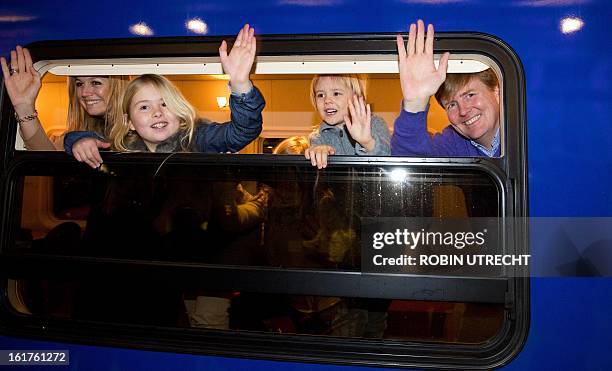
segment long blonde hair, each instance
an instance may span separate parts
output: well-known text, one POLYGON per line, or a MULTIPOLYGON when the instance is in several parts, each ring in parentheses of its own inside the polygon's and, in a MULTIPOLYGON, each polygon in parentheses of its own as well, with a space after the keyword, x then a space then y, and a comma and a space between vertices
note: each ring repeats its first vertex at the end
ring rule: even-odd
POLYGON ((109 138, 114 150, 121 151, 130 151, 131 144, 138 139, 138 134, 130 130, 128 122, 129 118, 130 107, 133 98, 142 87, 146 85, 151 85, 159 91, 169 111, 176 115, 179 119, 179 130, 183 132, 179 140, 182 151, 190 151, 195 129, 195 110, 176 87, 166 78, 162 76, 154 74, 145 74, 131 81, 126 88, 121 106, 121 114, 111 129, 109 138))
POLYGON ((78 76, 70 76, 68 79, 69 103, 67 122, 67 131, 95 131, 105 136, 109 134, 112 127, 119 117, 121 117, 121 104, 124 91, 129 80, 127 76, 105 76, 109 81, 109 88, 110 90, 108 100, 106 103, 107 107, 106 111, 103 117, 96 117, 90 116, 80 104, 78 95, 76 92, 76 80, 78 76))

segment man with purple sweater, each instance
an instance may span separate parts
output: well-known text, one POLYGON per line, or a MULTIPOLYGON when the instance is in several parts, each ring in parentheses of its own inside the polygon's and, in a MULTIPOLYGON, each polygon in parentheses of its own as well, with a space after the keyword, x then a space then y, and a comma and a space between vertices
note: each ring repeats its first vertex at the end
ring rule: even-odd
POLYGON ((433 55, 434 25, 429 25, 425 36, 424 23, 420 19, 416 24, 410 25, 407 48, 400 34, 397 38, 400 79, 403 95, 402 110, 394 125, 394 131, 391 141, 391 154, 398 156, 500 157, 500 126, 499 85, 495 73, 490 69, 478 73, 468 74, 446 74, 448 63, 449 53, 445 53, 440 59, 439 68, 435 68, 433 55), (440 133, 432 136, 427 132, 427 112, 429 108, 429 99, 433 94, 446 111, 451 124, 440 133))

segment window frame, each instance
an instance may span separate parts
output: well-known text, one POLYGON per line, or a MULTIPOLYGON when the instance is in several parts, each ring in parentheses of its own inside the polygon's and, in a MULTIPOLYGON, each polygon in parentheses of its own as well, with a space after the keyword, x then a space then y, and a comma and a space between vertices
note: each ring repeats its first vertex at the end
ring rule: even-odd
MULTIPOLYGON (((21 336, 102 345, 119 345, 133 348, 284 360, 401 367, 418 367, 491 368, 505 364, 518 354, 526 339, 529 325, 529 279, 520 277, 499 279, 473 279, 433 276, 398 276, 310 270, 278 270, 267 268, 208 266, 204 264, 186 264, 130 261, 96 258, 77 258, 38 255, 20 256, 3 252, 12 240, 12 212, 18 185, 13 179, 22 171, 33 173, 55 171, 81 175, 91 171, 61 152, 18 151, 15 147, 17 126, 7 94, 4 88, 0 94, 2 124, 0 128, 2 181, 0 195, 4 206, 0 212, 0 282, 3 294, 0 312, 0 333, 10 336, 21 336), (110 272, 121 275, 133 274, 134 269, 145 274, 154 273, 181 279, 196 277, 204 282, 222 277, 241 277, 239 284, 258 291, 262 281, 270 292, 283 285, 294 293, 322 294, 334 296, 372 296, 388 285, 404 284, 419 288, 441 287, 436 294, 412 299, 481 301, 505 304, 507 317, 499 334, 484 344, 433 344, 406 341, 330 338, 314 336, 242 332, 237 335, 233 332, 181 328, 161 329, 51 318, 43 319, 16 313, 7 301, 7 277, 32 278, 110 272), (325 284, 334 281, 334 289, 325 288, 325 284), (302 282, 320 283, 306 286, 302 282)), ((479 170, 489 175, 501 189, 504 218, 528 217, 525 86, 523 69, 518 57, 508 45, 491 35, 472 33, 437 33, 434 53, 449 51, 456 55, 482 55, 496 63, 502 78, 503 157, 491 159, 475 158, 426 158, 333 156, 329 166, 404 166, 414 168, 430 166, 479 170)), ((179 38, 122 39, 36 42, 28 46, 34 60, 121 59, 140 59, 196 57, 217 57, 219 43, 228 37, 185 37, 179 38)), ((396 55, 395 34, 266 35, 258 37, 258 56, 293 56, 371 54, 396 55)), ((177 154, 166 160, 169 165, 193 161, 203 165, 220 162, 232 166, 269 166, 271 157, 264 155, 229 155, 221 157, 202 154, 177 154)), ((160 154, 124 154, 120 157, 104 152, 104 162, 156 167, 167 157, 160 154)), ((516 253, 529 253, 527 227, 524 223, 515 227, 511 238, 516 253)), ((278 166, 309 166, 307 160, 294 156, 277 156, 274 160, 278 166)), ((399 290, 383 294, 393 298, 399 290)))

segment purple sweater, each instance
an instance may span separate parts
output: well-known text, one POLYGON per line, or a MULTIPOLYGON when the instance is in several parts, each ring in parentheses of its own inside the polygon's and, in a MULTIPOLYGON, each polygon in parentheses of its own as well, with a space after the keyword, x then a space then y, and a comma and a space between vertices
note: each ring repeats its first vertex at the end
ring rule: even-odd
MULTIPOLYGON (((479 150, 467 139, 459 134, 449 125, 441 133, 430 135, 427 131, 427 110, 416 113, 410 113, 402 109, 400 114, 394 124, 394 131, 391 141, 391 154, 395 156, 436 157, 487 157, 484 153, 479 150)), ((500 157, 500 145, 496 151, 494 157, 500 157)))

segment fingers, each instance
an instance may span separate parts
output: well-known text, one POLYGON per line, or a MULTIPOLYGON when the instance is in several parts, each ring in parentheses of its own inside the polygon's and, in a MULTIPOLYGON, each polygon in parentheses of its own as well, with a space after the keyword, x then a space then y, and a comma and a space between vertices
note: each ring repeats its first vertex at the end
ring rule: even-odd
POLYGON ((244 41, 244 36, 248 31, 248 24, 245 24, 245 25, 239 32, 236 38, 236 40, 234 44, 234 47, 242 45, 244 41))
POLYGON ((18 67, 17 62, 17 56, 16 51, 12 50, 11 50, 10 54, 11 58, 10 63, 11 69, 15 69, 15 71, 18 67))
POLYGON ((228 60, 227 45, 226 41, 224 40, 223 40, 219 49, 219 53, 220 59, 221 62, 225 73, 228 73, 225 71, 225 67, 228 60))
POLYGON ((350 117, 351 116, 347 115, 343 118, 348 131, 351 133, 353 129, 353 124, 350 119, 350 117))
POLYGON ((105 148, 105 149, 110 147, 111 145, 110 143, 101 141, 100 140, 96 140, 96 146, 99 148, 105 148))
POLYGON ((317 166, 317 163, 316 154, 315 148, 308 148, 305 152, 305 156, 306 158, 311 160, 311 165, 313 166, 317 166))
POLYGON ((31 73, 33 70, 34 72, 32 57, 31 59, 31 55, 28 49, 27 48, 23 48, 23 53, 25 61, 25 71, 31 73))
POLYGON ((361 116, 360 104, 358 96, 354 94, 351 100, 349 100, 349 110, 353 118, 360 118, 361 116), (352 112, 350 109, 351 105, 353 108, 352 112))
POLYGON ((352 100, 349 100, 349 110, 353 118, 363 118, 366 114, 366 105, 363 96, 360 96, 354 95, 352 100))
MULTIPOLYGON (((346 124, 348 130, 351 131, 353 126, 353 122, 351 121, 351 117, 354 118, 356 117, 356 112, 354 104, 352 99, 348 99, 348 105, 349 115, 344 117, 345 122, 345 126, 346 124)), ((355 97, 354 95, 353 98, 355 97)))
MULTIPOLYGON (((95 169, 95 168, 99 167, 102 161, 96 146, 84 145, 81 152, 83 160, 86 163, 90 166, 95 169)), ((92 142, 88 142, 88 144, 90 143, 92 142)))
POLYGON ((96 168, 103 162, 101 156, 97 147, 89 147, 88 149, 88 153, 90 160, 94 162, 96 166, 95 165, 96 168))
POLYGON ((438 73, 442 79, 443 80, 445 79, 447 71, 448 66, 448 62, 450 54, 449 52, 445 52, 441 57, 439 63, 438 69, 438 73))
POLYGON ((73 147, 73 154, 75 158, 80 162, 84 162, 94 169, 98 168, 103 162, 102 158, 98 149, 99 148, 108 148, 110 145, 110 143, 103 142, 92 138, 88 138, 77 141, 73 147))
POLYGON ((248 42, 249 46, 249 50, 253 51, 254 54, 256 50, 256 39, 254 35, 255 30, 253 29, 255 28, 251 28, 249 32, 249 40, 248 42))
POLYGON ((346 126, 349 131, 353 136, 357 135, 358 131, 363 133, 363 129, 367 130, 371 119, 370 106, 365 104, 365 99, 361 96, 353 95, 352 99, 349 99, 348 103, 348 107, 350 118, 347 114, 344 118, 346 126))
POLYGON ((429 24, 427 29, 427 33, 425 43, 425 53, 433 55, 433 51, 434 33, 434 26, 431 24, 429 24))
POLYGON ((306 159, 310 159, 312 166, 316 166, 319 169, 325 168, 327 165, 327 159, 328 155, 332 155, 335 154, 335 150, 331 147, 327 145, 322 145, 310 148, 305 151, 305 155, 306 159))
POLYGON ((316 157, 316 165, 318 169, 321 169, 327 167, 327 161, 328 153, 325 151, 316 151, 315 155, 316 157))
POLYGON ((420 54, 423 53, 424 49, 424 36, 425 34, 424 25, 423 21, 419 19, 417 22, 416 49, 416 54, 420 54))
POLYGON ((249 28, 251 27, 247 24, 243 30, 243 39, 241 43, 242 46, 248 51, 254 50, 255 49, 254 28, 249 28))
POLYGON ((4 78, 5 84, 10 75, 10 73, 8 69, 7 63, 4 57, 1 57, 0 59, 0 63, 2 70, 2 71, 4 78))
POLYGON ((355 105, 357 115, 362 116, 364 116, 366 112, 365 103, 363 96, 355 96, 353 97, 354 103, 354 107, 355 105))
POLYGON ((17 67, 19 72, 24 72, 26 71, 25 64, 25 59, 23 51, 23 49, 21 46, 17 45, 16 49, 17 59, 17 67))
POLYGON ((396 43, 397 45, 399 62, 402 63, 405 61, 406 57, 406 49, 404 43, 403 37, 399 34, 396 37, 396 43))
POLYGON ((416 26, 415 24, 411 24, 409 28, 408 45, 408 51, 407 49, 408 56, 411 56, 415 54, 416 34, 416 26))
POLYGON ((233 45, 233 47, 243 47, 247 49, 247 50, 251 50, 255 51, 256 45, 255 46, 254 28, 251 28, 249 24, 245 24, 243 28, 239 32, 233 45))
POLYGON ((80 162, 84 162, 91 167, 95 169, 99 166, 95 161, 91 159, 89 153, 84 150, 86 149, 82 148, 76 149, 77 148, 73 149, 73 154, 76 160, 80 162))

